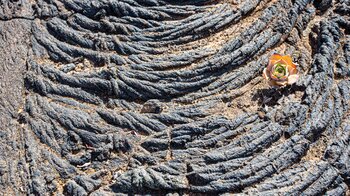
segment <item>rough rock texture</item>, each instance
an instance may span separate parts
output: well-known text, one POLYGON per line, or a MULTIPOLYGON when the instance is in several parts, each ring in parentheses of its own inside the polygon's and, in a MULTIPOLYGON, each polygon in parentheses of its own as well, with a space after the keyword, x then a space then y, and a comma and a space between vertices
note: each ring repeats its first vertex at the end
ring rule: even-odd
POLYGON ((235 193, 241 195, 347 195, 350 183, 350 0, 344 0, 171 0, 0 0, 0 195, 125 195, 141 194, 172 195, 194 194, 213 195, 235 193), (302 77, 296 84, 278 89, 270 88, 261 76, 270 55, 276 53, 290 54, 298 65, 302 77))

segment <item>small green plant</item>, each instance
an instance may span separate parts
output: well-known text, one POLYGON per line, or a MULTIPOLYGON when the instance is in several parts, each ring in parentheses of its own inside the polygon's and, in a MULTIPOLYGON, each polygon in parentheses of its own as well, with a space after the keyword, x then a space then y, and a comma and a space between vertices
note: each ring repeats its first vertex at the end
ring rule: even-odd
POLYGON ((268 81, 269 85, 276 87, 280 87, 288 85, 295 83, 298 79, 299 77, 297 68, 296 64, 292 62, 292 58, 291 57, 287 55, 283 56, 279 54, 274 54, 270 57, 268 65, 264 70, 263 73, 263 77, 268 81))

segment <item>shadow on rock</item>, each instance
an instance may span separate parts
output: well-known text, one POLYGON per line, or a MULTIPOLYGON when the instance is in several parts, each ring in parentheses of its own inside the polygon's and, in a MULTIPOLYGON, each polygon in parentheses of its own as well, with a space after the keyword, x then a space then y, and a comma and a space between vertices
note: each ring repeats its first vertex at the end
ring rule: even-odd
POLYGON ((253 96, 252 100, 254 101, 258 101, 259 106, 260 105, 273 106, 279 104, 279 100, 285 96, 290 96, 288 95, 295 93, 296 91, 303 90, 298 87, 299 86, 292 85, 294 86, 290 86, 279 88, 273 88, 259 89, 253 96))

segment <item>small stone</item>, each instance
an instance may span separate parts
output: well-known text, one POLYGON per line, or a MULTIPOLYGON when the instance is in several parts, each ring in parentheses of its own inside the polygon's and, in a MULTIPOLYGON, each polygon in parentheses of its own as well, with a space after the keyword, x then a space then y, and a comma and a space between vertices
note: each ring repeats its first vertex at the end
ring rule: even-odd
POLYGON ((63 72, 67 73, 75 69, 76 67, 76 65, 72 63, 68 64, 66 64, 60 67, 60 70, 63 72))
POLYGON ((161 113, 163 109, 163 107, 162 103, 158 100, 147 100, 149 101, 145 102, 141 110, 141 113, 161 113))
POLYGON ((261 111, 259 111, 258 114, 259 118, 264 119, 265 115, 265 113, 261 111))

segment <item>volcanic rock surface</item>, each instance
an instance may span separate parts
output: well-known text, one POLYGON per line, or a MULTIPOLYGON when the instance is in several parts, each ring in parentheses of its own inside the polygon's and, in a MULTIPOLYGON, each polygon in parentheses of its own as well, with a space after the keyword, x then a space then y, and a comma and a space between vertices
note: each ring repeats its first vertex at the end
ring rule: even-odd
POLYGON ((213 195, 234 193, 240 195, 346 195, 350 185, 350 0, 111 0, 0 0, 0 195, 121 195, 125 194, 178 195, 213 195), (275 53, 291 55, 301 74, 298 83, 282 88, 270 88, 261 76, 270 56, 275 53))

